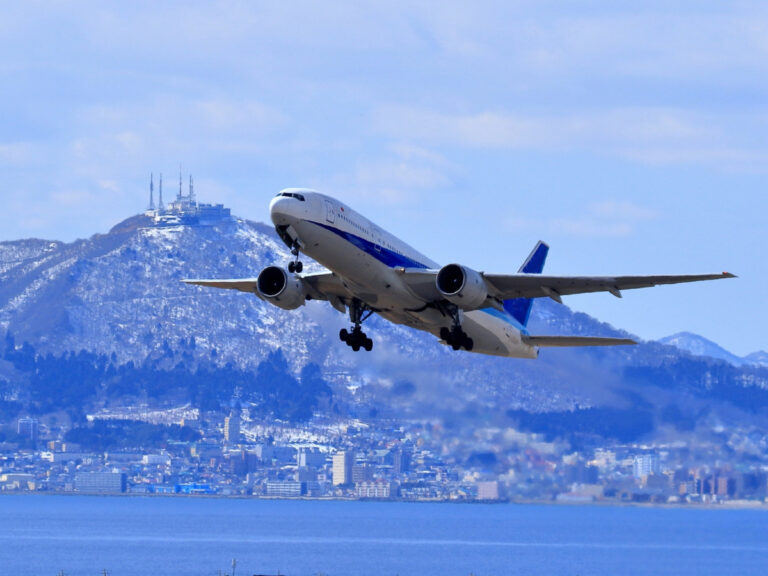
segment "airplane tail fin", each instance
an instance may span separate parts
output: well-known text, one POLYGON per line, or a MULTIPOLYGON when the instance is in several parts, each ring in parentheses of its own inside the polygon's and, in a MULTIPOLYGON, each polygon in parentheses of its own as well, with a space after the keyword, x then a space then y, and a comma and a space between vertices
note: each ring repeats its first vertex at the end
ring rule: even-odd
MULTIPOLYGON (((539 241, 534 248, 518 271, 518 273, 533 274, 541 274, 548 254, 549 247, 546 243, 539 241)), ((516 298, 512 299, 504 300, 503 305, 505 311, 518 321, 524 327, 527 325, 533 301, 531 298, 516 298)))

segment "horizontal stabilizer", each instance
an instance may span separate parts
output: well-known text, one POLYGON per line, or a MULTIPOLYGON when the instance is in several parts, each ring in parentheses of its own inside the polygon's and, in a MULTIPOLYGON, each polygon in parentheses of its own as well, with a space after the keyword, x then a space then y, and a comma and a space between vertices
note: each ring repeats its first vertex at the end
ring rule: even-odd
POLYGON ((594 337, 562 336, 528 336, 523 339, 528 344, 539 347, 572 347, 603 346, 634 345, 638 343, 632 339, 616 338, 594 337))

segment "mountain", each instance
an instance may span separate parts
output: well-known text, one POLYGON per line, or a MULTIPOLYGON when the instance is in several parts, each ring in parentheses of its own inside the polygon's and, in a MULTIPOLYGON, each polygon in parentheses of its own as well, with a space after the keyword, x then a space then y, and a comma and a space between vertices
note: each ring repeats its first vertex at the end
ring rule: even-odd
POLYGON ((742 359, 746 362, 744 363, 760 366, 768 367, 768 352, 764 351, 760 351, 749 354, 742 359))
POLYGON ((701 336, 688 332, 681 332, 658 340, 660 343, 674 346, 695 356, 704 356, 714 358, 725 361, 736 366, 749 365, 768 366, 768 352, 761 351, 753 353, 743 357, 740 357, 726 350, 717 344, 701 336))
MULTIPOLYGON (((633 421, 629 414, 643 414, 643 427, 690 421, 701 414, 744 421, 768 406, 768 368, 732 366, 709 358, 696 358, 674 347, 650 341, 634 347, 544 350, 536 361, 479 356, 442 347, 432 336, 372 317, 365 326, 375 343, 373 353, 353 352, 338 340, 339 328, 348 327, 348 319, 324 302, 310 302, 296 311, 283 311, 248 294, 185 285, 181 278, 255 277, 264 266, 289 262, 291 255, 270 226, 236 218, 208 226, 180 225, 154 228, 144 216, 135 216, 115 226, 110 232, 69 243, 35 239, 0 243, 0 330, 6 332, 6 347, 14 358, 0 361, 0 384, 6 382, 6 396, 14 397, 32 380, 31 363, 39 355, 80 359, 80 364, 96 354, 101 371, 134 370, 166 371, 179 381, 196 371, 227 370, 225 378, 239 382, 250 372, 265 381, 273 365, 281 366, 297 377, 311 365, 317 365, 332 389, 337 407, 357 416, 404 417, 483 420, 501 425, 525 421, 524 413, 578 414, 588 430, 596 416, 586 408, 613 410, 601 415, 612 421, 633 421)), ((629 334, 545 298, 534 304, 530 328, 533 334, 563 334, 625 337, 629 334)), ((111 402, 121 386, 111 391, 95 386, 82 392, 79 402, 111 402)), ((158 384, 132 392, 148 395, 158 384)), ((50 360, 49 372, 54 373, 55 359, 50 360)), ((305 260, 308 272, 317 265, 305 260)))
POLYGON ((726 361, 734 365, 739 366, 745 363, 743 359, 729 352, 717 344, 701 336, 688 332, 681 332, 658 340, 663 344, 674 346, 695 356, 705 356, 726 361))

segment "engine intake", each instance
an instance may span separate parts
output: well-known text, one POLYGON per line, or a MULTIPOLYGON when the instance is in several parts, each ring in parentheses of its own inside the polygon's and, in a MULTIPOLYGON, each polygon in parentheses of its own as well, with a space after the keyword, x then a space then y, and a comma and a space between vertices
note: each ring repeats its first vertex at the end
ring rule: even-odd
POLYGON ((440 269, 436 278, 436 286, 445 299, 465 310, 470 310, 480 308, 486 300, 488 295, 487 287, 481 274, 469 268, 456 264, 449 264, 440 269))
POLYGON ((292 310, 297 308, 304 304, 306 299, 306 295, 302 280, 296 276, 290 275, 282 268, 275 266, 269 266, 261 271, 257 278, 257 288, 258 292, 261 297, 274 305, 286 310, 292 310))

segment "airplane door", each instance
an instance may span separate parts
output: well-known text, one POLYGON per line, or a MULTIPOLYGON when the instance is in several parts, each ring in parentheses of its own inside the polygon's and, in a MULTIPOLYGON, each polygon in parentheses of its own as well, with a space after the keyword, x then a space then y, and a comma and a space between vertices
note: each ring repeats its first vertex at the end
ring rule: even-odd
POLYGON ((335 212, 333 204, 331 201, 326 200, 326 218, 329 223, 334 223, 335 221, 335 212))

